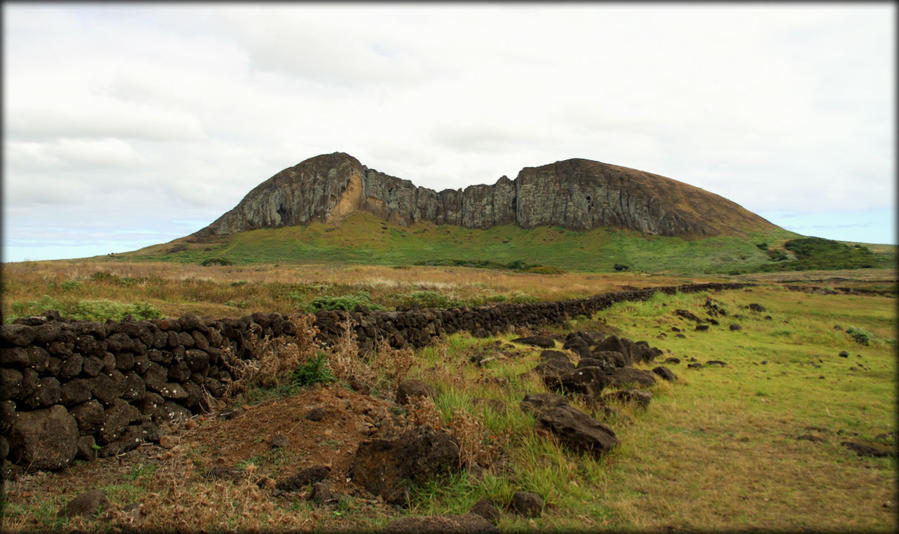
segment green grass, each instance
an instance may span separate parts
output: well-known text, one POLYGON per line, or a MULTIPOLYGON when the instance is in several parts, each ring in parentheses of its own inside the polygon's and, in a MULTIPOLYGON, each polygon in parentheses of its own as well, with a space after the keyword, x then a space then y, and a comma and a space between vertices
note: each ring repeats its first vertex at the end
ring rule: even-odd
POLYGON ((507 269, 542 269, 549 273, 565 270, 596 272, 614 272, 616 264, 632 271, 694 273, 723 273, 735 270, 750 271, 771 262, 771 258, 756 246, 757 242, 780 243, 799 236, 787 231, 756 233, 740 237, 683 238, 679 237, 651 236, 632 231, 604 228, 587 231, 573 231, 558 227, 539 227, 526 230, 513 225, 499 226, 483 230, 425 223, 405 227, 385 222, 369 214, 357 212, 339 223, 312 223, 306 226, 254 230, 233 235, 216 242, 189 244, 186 249, 172 253, 170 244, 153 246, 133 253, 115 255, 114 259, 127 260, 143 259, 197 263, 220 257, 237 265, 264 262, 298 263, 337 262, 394 265, 424 264, 443 265, 468 264, 507 269))

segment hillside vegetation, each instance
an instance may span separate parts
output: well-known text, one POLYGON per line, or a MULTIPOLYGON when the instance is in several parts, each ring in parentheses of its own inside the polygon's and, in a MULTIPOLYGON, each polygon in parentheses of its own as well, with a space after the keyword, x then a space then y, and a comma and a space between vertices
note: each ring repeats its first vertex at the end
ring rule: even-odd
POLYGON ((114 257, 121 260, 140 261, 146 260, 204 264, 303 263, 341 262, 355 264, 402 265, 455 265, 498 268, 550 273, 562 271, 609 272, 624 270, 658 273, 736 273, 762 271, 872 267, 891 267, 895 261, 895 251, 875 253, 865 248, 816 238, 806 239, 792 232, 779 230, 740 237, 689 238, 645 235, 634 231, 606 228, 584 231, 574 231, 556 227, 524 229, 510 224, 483 230, 427 223, 402 226, 386 222, 370 214, 357 212, 340 221, 242 232, 210 242, 194 243, 182 239, 114 257), (793 248, 783 248, 790 240, 796 240, 793 248))
POLYGON ((798 235, 782 230, 742 238, 730 236, 699 239, 647 235, 632 231, 604 228, 587 231, 574 231, 556 227, 539 227, 526 230, 513 225, 499 226, 484 230, 426 223, 403 226, 388 223, 370 214, 358 212, 337 223, 322 223, 243 232, 208 243, 190 243, 183 239, 116 256, 128 260, 149 260, 199 263, 219 259, 233 264, 268 263, 307 263, 338 262, 392 265, 487 261, 502 264, 520 263, 572 271, 611 272, 618 265, 634 271, 685 273, 720 273, 735 270, 752 270, 771 261, 768 255, 753 244, 764 241, 774 246, 798 235))

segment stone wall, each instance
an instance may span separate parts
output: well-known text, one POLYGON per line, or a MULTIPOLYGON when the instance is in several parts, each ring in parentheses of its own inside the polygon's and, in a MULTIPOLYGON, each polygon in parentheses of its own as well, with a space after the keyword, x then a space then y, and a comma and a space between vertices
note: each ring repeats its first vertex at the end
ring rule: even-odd
MULTIPOLYGON (((255 358, 248 342, 252 334, 274 338, 295 335, 293 323, 279 313, 256 313, 237 319, 202 319, 192 315, 150 321, 92 322, 68 320, 51 311, 41 316, 20 319, 0 327, 0 458, 5 463, 4 474, 12 463, 37 469, 62 469, 74 459, 113 455, 159 439, 160 428, 208 409, 208 397, 221 398, 232 378, 223 356, 226 349, 242 360, 255 358)), ((735 289, 746 284, 700 284, 616 292, 583 299, 529 304, 506 304, 469 308, 358 312, 319 311, 314 315, 320 341, 327 346, 341 337, 344 322, 350 318, 362 350, 371 350, 379 339, 386 339, 394 348, 426 346, 437 336, 465 330, 480 338, 497 334, 515 326, 539 327, 594 313, 623 300, 645 300, 659 290, 667 293, 735 289)))

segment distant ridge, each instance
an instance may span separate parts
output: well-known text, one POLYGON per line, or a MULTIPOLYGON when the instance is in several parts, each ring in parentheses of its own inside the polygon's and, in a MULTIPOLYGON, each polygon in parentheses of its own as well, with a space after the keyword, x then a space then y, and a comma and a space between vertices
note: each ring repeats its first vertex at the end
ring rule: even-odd
POLYGON ((313 222, 339 219, 355 211, 366 211, 391 222, 406 226, 421 221, 483 229, 511 223, 525 229, 552 224, 574 230, 587 230, 599 227, 625 228, 653 235, 690 236, 743 235, 748 232, 778 230, 777 226, 723 197, 666 177, 625 167, 579 158, 521 170, 514 181, 503 175, 494 185, 473 185, 464 189, 436 191, 416 186, 410 181, 387 175, 363 165, 347 153, 336 152, 313 157, 278 173, 251 190, 238 205, 190 237, 201 240, 262 228, 303 225, 313 222))

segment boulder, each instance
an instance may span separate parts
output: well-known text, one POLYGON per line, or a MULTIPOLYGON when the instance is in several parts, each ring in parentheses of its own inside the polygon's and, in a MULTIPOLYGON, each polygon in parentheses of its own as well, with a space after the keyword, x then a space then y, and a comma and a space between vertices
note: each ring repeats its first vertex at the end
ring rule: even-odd
POLYGON ((73 499, 57 513, 57 517, 65 517, 69 518, 84 515, 94 517, 106 510, 109 505, 109 503, 104 493, 100 490, 93 490, 81 494, 73 499))
POLYGON ((394 504, 406 504, 410 485, 424 483, 443 473, 457 471, 461 468, 458 443, 449 433, 426 426, 421 426, 403 433, 397 440, 380 439, 364 441, 358 446, 350 472, 353 480, 375 495, 380 495, 387 502, 394 504))
POLYGON ((570 405, 548 408, 539 413, 535 424, 538 429, 545 429, 557 436, 563 444, 574 450, 588 453, 598 457, 607 452, 617 445, 618 441, 613 431, 590 416, 570 406, 570 405))
POLYGON ((544 336, 530 336, 528 337, 523 337, 510 340, 516 343, 526 344, 543 348, 553 348, 555 345, 555 341, 551 338, 544 336))
POLYGON ((293 475, 280 481, 276 485, 277 489, 290 492, 302 491, 310 484, 324 480, 327 478, 331 470, 329 466, 323 465, 318 465, 302 469, 293 475))
POLYGON ((514 493, 510 503, 510 509, 516 513, 523 516, 532 518, 540 516, 542 512, 544 501, 542 497, 536 493, 523 491, 518 491, 514 493))
POLYGON ((569 406, 569 403, 567 399, 559 395, 552 393, 536 393, 532 394, 526 394, 524 398, 520 403, 520 407, 524 412, 537 415, 544 410, 549 408, 569 406))
POLYGON ((490 499, 482 499, 472 506, 469 513, 479 515, 494 525, 499 521, 499 510, 494 501, 490 499))
POLYGON ((628 367, 624 367, 616 370, 610 375, 610 385, 620 387, 630 385, 647 386, 647 387, 655 385, 654 372, 628 367))
POLYGON ((79 436, 78 425, 74 417, 61 405, 55 405, 48 409, 45 409, 18 413, 9 438, 11 456, 16 463, 37 469, 56 470, 63 469, 75 458, 79 436))
POLYGON ((418 379, 410 379, 402 381, 397 387, 396 396, 396 402, 401 405, 409 404, 413 399, 421 397, 427 397, 433 399, 436 395, 435 389, 430 384, 418 379))
POLYGON ((603 399, 626 403, 632 403, 644 409, 648 407, 652 397, 652 393, 636 389, 628 389, 626 390, 620 390, 604 396, 603 399))
POLYGON ((658 366, 651 371, 663 379, 667 381, 672 382, 677 381, 677 377, 671 370, 666 367, 662 366, 658 366))

